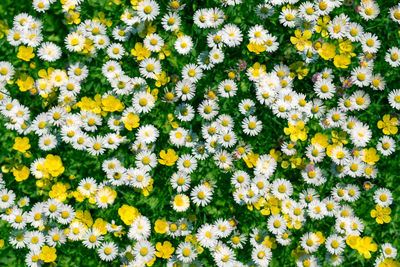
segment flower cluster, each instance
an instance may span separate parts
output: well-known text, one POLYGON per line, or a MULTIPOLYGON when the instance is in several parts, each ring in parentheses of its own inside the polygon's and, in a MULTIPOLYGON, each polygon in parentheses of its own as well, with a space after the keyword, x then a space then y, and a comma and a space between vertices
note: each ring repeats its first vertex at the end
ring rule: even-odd
POLYGON ((24 253, 26 266, 40 266, 46 263, 68 262, 73 266, 85 265, 75 255, 98 255, 89 259, 97 266, 103 261, 110 265, 133 266, 300 266, 341 266, 355 262, 369 266, 399 266, 394 232, 399 219, 395 212, 397 173, 393 166, 398 166, 400 91, 398 71, 400 64, 399 36, 400 6, 377 0, 319 0, 315 1, 283 0, 246 1, 238 0, 189 1, 181 0, 34 0, 22 1, 19 14, 7 15, 0 25, 0 98, 1 140, 0 209, 0 250, 7 246, 24 253))

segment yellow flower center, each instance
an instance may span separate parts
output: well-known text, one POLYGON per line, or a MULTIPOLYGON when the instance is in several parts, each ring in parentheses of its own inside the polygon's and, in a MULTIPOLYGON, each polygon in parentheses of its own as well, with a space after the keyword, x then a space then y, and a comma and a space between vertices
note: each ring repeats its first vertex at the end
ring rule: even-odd
POLYGON ((97 238, 96 236, 92 235, 89 237, 89 241, 92 243, 96 242, 97 238))
POLYGON ((353 172, 358 170, 358 165, 354 163, 352 164, 351 164, 350 168, 353 172))
POLYGON ((147 6, 144 8, 144 12, 147 14, 150 14, 152 10, 151 6, 147 6))
POLYGON ((54 212, 55 212, 57 208, 56 205, 53 204, 49 206, 49 211, 54 212))
POLYGON ((311 8, 307 8, 306 11, 306 12, 308 15, 312 15, 314 12, 315 11, 311 8))
POLYGON ((146 106, 148 102, 147 99, 143 98, 139 100, 139 104, 142 106, 146 106))
POLYGON ((356 99, 356 103, 359 105, 363 105, 364 103, 365 102, 363 97, 359 97, 356 99))
POLYGON ((67 211, 63 211, 61 214, 62 218, 66 219, 67 218, 69 217, 69 212, 67 211))
POLYGON ((286 187, 284 185, 280 185, 278 188, 278 190, 280 193, 284 193, 286 191, 286 187))
POLYGON ((354 37, 355 36, 358 34, 358 30, 354 28, 355 29, 351 29, 350 31, 350 35, 354 37))
POLYGON ((204 199, 205 197, 205 193, 203 192, 199 192, 198 195, 199 200, 200 199, 204 199))
POLYGON ((101 148, 101 144, 99 143, 95 143, 93 146, 94 149, 96 150, 100 150, 101 148))
POLYGON ((154 65, 153 64, 149 64, 146 66, 146 69, 148 72, 152 72, 154 69, 154 65))
POLYGON ((8 72, 9 71, 5 68, 2 68, 0 71, 0 72, 2 75, 6 75, 8 72))
POLYGON ((286 20, 288 21, 292 21, 294 18, 295 17, 291 14, 287 14, 285 17, 286 20))
POLYGON ((52 238, 54 242, 56 242, 60 240, 60 236, 57 234, 55 234, 52 238))
POLYGON ((371 8, 366 8, 365 10, 365 14, 368 16, 372 15, 373 13, 373 9, 371 8))
POLYGON ((186 248, 185 249, 184 248, 182 252, 185 257, 186 257, 190 256, 191 252, 190 249, 186 248))
POLYGON ((109 249, 108 247, 104 249, 104 253, 107 255, 110 255, 112 251, 110 247, 109 249))

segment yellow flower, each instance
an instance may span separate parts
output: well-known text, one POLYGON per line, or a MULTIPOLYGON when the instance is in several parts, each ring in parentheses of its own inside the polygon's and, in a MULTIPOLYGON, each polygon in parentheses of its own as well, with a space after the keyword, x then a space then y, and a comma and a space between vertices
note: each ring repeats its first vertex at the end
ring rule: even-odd
POLYGON ((312 42, 307 39, 310 39, 312 35, 312 33, 308 30, 304 31, 302 35, 302 33, 300 30, 296 30, 295 33, 295 37, 291 36, 290 39, 291 43, 296 45, 296 49, 303 52, 304 48, 308 48, 311 47, 312 43, 312 42))
POLYGON ((8 30, 8 25, 7 21, 1 20, 0 21, 0 39, 1 39, 6 35, 8 35, 9 29, 8 30))
POLYGON ((101 113, 101 94, 100 96, 99 94, 94 97, 94 100, 90 98, 86 97, 83 97, 77 104, 77 108, 78 106, 81 110, 88 111, 98 114, 101 113))
POLYGON ((397 124, 398 126, 398 118, 396 117, 390 118, 390 116, 391 115, 388 114, 384 115, 382 120, 378 121, 377 125, 379 129, 382 129, 382 131, 385 135, 396 134, 398 131, 397 124))
POLYGON ((155 254, 157 257, 166 259, 170 258, 172 254, 175 250, 175 249, 169 241, 164 241, 164 242, 162 245, 161 242, 159 242, 156 244, 156 248, 157 250, 155 254))
POLYGON ((112 21, 111 19, 107 20, 105 16, 105 13, 103 12, 99 12, 98 14, 99 18, 95 18, 92 20, 97 21, 98 21, 104 24, 108 27, 111 27, 112 25, 112 21))
POLYGON ((277 246, 275 238, 272 237, 272 239, 270 236, 266 236, 264 239, 264 240, 261 244, 270 249, 275 249, 277 246))
POLYGON ((269 152, 270 156, 275 159, 276 162, 280 162, 282 160, 281 155, 282 157, 282 152, 278 151, 280 150, 271 149, 269 152))
POLYGON ((123 121, 125 128, 129 131, 130 131, 134 128, 140 127, 139 126, 139 120, 140 120, 138 115, 131 113, 130 113, 121 120, 123 121))
POLYGON ((347 133, 343 131, 338 132, 334 130, 334 131, 331 132, 332 136, 332 143, 335 144, 341 145, 345 145, 349 142, 346 140, 347 134, 347 133))
POLYGON ((56 248, 51 247, 47 246, 43 246, 39 255, 39 258, 45 262, 48 263, 53 262, 55 261, 57 257, 56 252, 56 248))
POLYGON ((388 223, 391 221, 391 216, 390 218, 391 211, 390 207, 386 207, 384 208, 378 205, 376 205, 375 209, 372 209, 370 213, 370 214, 372 218, 376 218, 376 222, 379 224, 388 223))
POLYGON ((101 218, 97 218, 94 223, 93 226, 93 228, 95 228, 99 230, 102 235, 105 235, 107 232, 107 227, 108 223, 101 218))
POLYGON ((165 71, 163 71, 159 74, 155 74, 156 78, 156 83, 154 84, 158 87, 159 87, 163 86, 169 82, 170 82, 170 77, 168 76, 167 75, 165 71))
POLYGON ((22 77, 22 79, 18 79, 16 82, 19 87, 19 90, 22 92, 24 92, 29 90, 33 88, 34 84, 34 80, 33 78, 29 76, 24 76, 26 77, 22 77))
POLYGON ((5 243, 4 239, 0 239, 0 248, 3 248, 5 243))
POLYGON ((21 46, 20 46, 18 50, 17 57, 25 61, 29 61, 36 55, 33 52, 33 47, 27 46, 29 47, 21 46))
POLYGON ((373 243, 371 237, 362 237, 364 238, 359 237, 357 240, 356 246, 355 247, 359 253, 359 254, 365 256, 363 257, 367 259, 371 258, 371 251, 373 252, 377 251, 377 244, 373 243))
POLYGON ((63 173, 65 169, 63 166, 63 164, 60 157, 56 155, 48 154, 46 157, 46 159, 43 164, 43 165, 46 169, 47 172, 54 177, 58 177, 59 176, 63 173))
POLYGON ((17 137, 16 139, 15 137, 15 142, 13 146, 13 149, 18 151, 22 153, 24 153, 28 150, 30 149, 31 145, 29 143, 29 138, 25 137, 21 138, 22 137, 17 137))
POLYGON ((75 216, 76 219, 81 222, 88 227, 91 227, 93 224, 93 219, 89 210, 84 210, 86 211, 81 210, 77 210, 75 216))
POLYGON ((344 54, 340 54, 342 55, 336 55, 334 58, 334 65, 338 68, 348 68, 348 66, 351 62, 351 58, 350 55, 344 54))
POLYGON ((158 54, 158 58, 161 60, 163 60, 167 57, 171 55, 171 51, 168 44, 164 44, 158 54))
POLYGON ((124 105, 119 99, 112 95, 108 95, 106 98, 102 99, 101 103, 102 107, 102 110, 108 112, 112 112, 116 111, 121 112, 125 107, 124 105))
POLYGON ((370 149, 365 149, 363 150, 362 159, 364 162, 370 165, 375 165, 376 162, 379 161, 380 157, 377 153, 376 149, 374 148, 368 148, 370 149))
POLYGON ((52 186, 52 190, 49 193, 50 198, 54 198, 62 202, 65 201, 68 195, 67 190, 68 189, 66 185, 60 182, 58 182, 52 186))
POLYGON ((133 206, 125 205, 125 204, 120 208, 118 209, 118 213, 120 216, 122 221, 127 225, 131 225, 136 217, 140 215, 139 211, 134 207, 133 206))
POLYGON ((335 57, 336 53, 336 46, 334 44, 328 43, 324 43, 321 48, 318 52, 321 57, 325 60, 329 60, 335 57))
POLYGON ((321 133, 317 133, 311 140, 311 143, 315 146, 317 144, 325 148, 329 145, 329 141, 328 143, 329 137, 326 135, 321 133))
POLYGON ((248 50, 251 52, 253 52, 257 54, 261 54, 260 53, 265 51, 267 47, 266 48, 265 44, 258 44, 250 42, 247 46, 248 50))
POLYGON ((353 53, 354 48, 351 41, 349 40, 345 40, 341 39, 340 41, 339 39, 339 53, 342 54, 347 54, 353 57, 353 56, 357 55, 353 53))
POLYGON ((252 168, 256 166, 257 165, 258 157, 259 159, 259 154, 255 154, 255 153, 251 151, 252 152, 250 152, 246 155, 242 157, 244 161, 245 161, 248 168, 252 168))
POLYGON ((298 79, 301 80, 306 76, 308 75, 309 71, 309 70, 306 66, 306 64, 302 61, 297 61, 289 66, 289 67, 292 71, 290 74, 291 77, 293 78, 297 76, 298 79))
POLYGON ((13 168, 12 171, 16 181, 18 182, 26 180, 29 176, 30 173, 30 169, 27 167, 25 166, 23 166, 19 168, 13 168))
POLYGON ((83 202, 85 200, 85 196, 78 191, 74 191, 73 193, 72 191, 72 196, 79 202, 83 202))
POLYGON ((290 135, 290 138, 292 142, 295 142, 300 139, 301 141, 305 141, 307 139, 307 135, 304 122, 300 121, 298 121, 296 125, 294 125, 289 122, 288 125, 290 127, 286 127, 284 128, 284 132, 286 135, 290 135))
POLYGON ((131 50, 131 54, 137 57, 138 62, 139 61, 143 60, 147 58, 151 55, 151 51, 146 48, 143 44, 138 42, 138 43, 135 44, 135 48, 131 50))
POLYGON ((156 232, 157 233, 162 234, 166 233, 167 229, 168 231, 169 226, 166 220, 161 219, 157 219, 159 220, 156 220, 155 224, 154 229, 156 232))
POLYGON ((396 261, 392 258, 387 257, 384 261, 379 264, 378 267, 400 267, 400 262, 396 261))
POLYGON ((327 27, 330 20, 330 18, 327 14, 326 16, 318 18, 317 22, 317 26, 315 28, 317 33, 321 33, 322 37, 324 38, 328 36, 327 27))
POLYGON ((321 244, 323 244, 325 241, 325 237, 324 237, 322 232, 318 231, 316 234, 319 240, 317 241, 321 244))
POLYGON ((173 149, 168 149, 167 153, 166 154, 165 150, 161 150, 160 155, 161 159, 158 159, 158 162, 163 165, 170 166, 174 165, 178 158, 178 154, 177 156, 176 153, 173 149))
POLYGON ((171 127, 175 129, 179 127, 179 126, 178 122, 174 121, 174 119, 173 114, 169 113, 168 116, 168 122, 170 126, 171 124, 171 127))

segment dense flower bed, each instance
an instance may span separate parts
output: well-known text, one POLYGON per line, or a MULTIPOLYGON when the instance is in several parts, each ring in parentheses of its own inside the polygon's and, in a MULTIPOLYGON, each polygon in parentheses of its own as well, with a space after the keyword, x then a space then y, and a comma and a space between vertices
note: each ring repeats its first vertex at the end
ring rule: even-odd
POLYGON ((310 1, 288 0, 206 0, 198 1, 176 0, 2 0, 0 4, 0 166, 0 262, 10 266, 40 266, 48 263, 61 266, 371 266, 400 266, 397 253, 400 243, 400 209, 394 204, 399 198, 399 145, 400 75, 400 3, 388 0, 324 0, 310 1))

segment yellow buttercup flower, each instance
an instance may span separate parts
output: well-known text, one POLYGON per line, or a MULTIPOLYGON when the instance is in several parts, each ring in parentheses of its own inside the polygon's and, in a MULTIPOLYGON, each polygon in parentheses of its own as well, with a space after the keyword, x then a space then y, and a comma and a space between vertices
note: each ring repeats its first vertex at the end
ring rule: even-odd
POLYGON ((295 142, 300 139, 301 141, 305 141, 307 139, 307 135, 304 122, 300 121, 298 121, 296 125, 294 125, 289 122, 287 127, 284 128, 284 131, 286 135, 290 135, 290 138, 292 142, 295 142))
POLYGON ((379 224, 388 223, 391 221, 391 216, 390 218, 391 211, 390 207, 386 207, 384 208, 378 205, 376 205, 375 209, 371 210, 370 214, 372 218, 376 218, 376 222, 379 224))
POLYGON ((259 154, 255 154, 255 153, 251 151, 252 152, 250 152, 246 155, 242 157, 244 161, 245 161, 248 168, 252 168, 256 166, 257 165, 257 161, 259 157, 259 154))
POLYGON ((255 52, 253 53, 260 54, 262 52, 266 51, 267 47, 266 48, 265 44, 258 44, 250 42, 247 46, 247 47, 250 52, 255 52))
POLYGON ((329 137, 326 135, 321 133, 317 133, 311 140, 311 143, 315 146, 317 144, 325 148, 329 145, 329 141, 328 143, 329 137))
POLYGON ((169 241, 164 241, 164 242, 162 245, 161 242, 159 242, 156 244, 156 248, 157 250, 155 254, 157 257, 166 259, 170 258, 172 254, 175 250, 175 249, 169 241))
POLYGON ((166 233, 167 229, 168 231, 169 226, 166 220, 161 219, 157 219, 159 220, 156 220, 155 224, 154 229, 156 233, 162 234, 166 233))
POLYGON ((17 168, 13 168, 13 170, 12 171, 16 181, 18 182, 26 180, 29 176, 30 173, 30 169, 27 167, 25 166, 24 166, 17 168))
POLYGON ((330 20, 330 18, 327 14, 326 16, 318 18, 316 27, 315 28, 316 32, 322 34, 320 35, 324 38, 329 36, 328 35, 327 27, 330 20))
POLYGON ((93 219, 89 210, 77 210, 75 216, 76 219, 81 222, 88 227, 91 227, 93 224, 93 219))
POLYGON ((28 91, 34 87, 34 82, 35 82, 33 78, 29 76, 23 75, 25 76, 17 80, 17 82, 16 82, 19 87, 19 90, 22 92, 28 91))
POLYGON ((137 60, 139 61, 143 60, 147 58, 151 55, 151 51, 146 48, 143 44, 138 42, 137 44, 136 42, 134 49, 131 50, 131 54, 135 56, 136 56, 137 60))
POLYGON ((48 154, 46 157, 46 159, 43 164, 44 167, 48 173, 54 177, 58 177, 59 176, 63 173, 65 169, 63 166, 63 164, 60 157, 56 155, 48 154))
POLYGON ((370 165, 375 165, 376 162, 379 161, 380 157, 377 153, 377 152, 375 148, 370 148, 368 149, 363 149, 362 154, 362 160, 366 163, 370 165))
POLYGON ((318 52, 321 57, 325 60, 329 60, 335 57, 336 53, 336 46, 334 44, 330 43, 324 43, 321 48, 318 52))
POLYGON ((121 120, 123 121, 125 128, 129 131, 130 131, 134 128, 140 127, 139 126, 139 120, 140 120, 138 115, 131 113, 130 113, 121 120))
POLYGON ((13 149, 18 151, 22 153, 24 153, 31 148, 31 145, 29 143, 29 138, 25 137, 21 138, 22 137, 16 137, 14 141, 13 149))
POLYGON ((177 156, 176 153, 173 149, 168 149, 167 153, 166 154, 165 150, 161 150, 160 155, 161 159, 158 159, 158 162, 163 165, 170 166, 174 165, 178 158, 178 154, 177 156))
POLYGON ((65 201, 68 195, 67 191, 68 187, 67 185, 60 182, 57 182, 56 184, 52 186, 52 190, 49 193, 50 198, 54 198, 62 202, 65 201))
POLYGON ((382 129, 382 131, 385 135, 396 134, 398 131, 398 127, 397 129, 398 122, 399 122, 397 117, 393 117, 391 118, 389 114, 387 114, 383 116, 382 120, 378 121, 377 125, 379 129, 382 129))
POLYGON ((302 51, 305 49, 303 48, 307 48, 311 47, 312 43, 312 42, 307 39, 310 39, 312 35, 312 33, 308 30, 304 31, 303 34, 300 30, 296 30, 295 33, 295 37, 291 36, 290 39, 291 43, 294 44, 295 44, 297 50, 302 51))
POLYGON ((120 216, 122 221, 127 225, 131 225, 136 217, 140 215, 139 211, 134 207, 133 206, 125 205, 125 204, 120 208, 118 209, 118 213, 120 216))
POLYGON ((112 95, 108 95, 106 98, 102 99, 101 104, 102 110, 108 112, 112 112, 116 111, 121 112, 125 107, 124 103, 122 103, 119 99, 112 95))
POLYGON ((377 244, 373 243, 373 241, 371 237, 367 237, 353 236, 350 235, 346 240, 346 242, 351 248, 356 249, 359 253, 359 254, 363 256, 367 259, 371 258, 371 252, 373 252, 377 251, 377 244))
POLYGON ((97 218, 94 223, 93 226, 93 228, 95 228, 99 230, 102 235, 105 235, 107 232, 107 227, 108 223, 101 218, 97 218))
POLYGON ((43 246, 39 255, 39 258, 45 262, 48 263, 53 262, 55 261, 57 257, 56 252, 56 248, 47 246, 43 246))
POLYGON ((168 76, 167 75, 165 71, 163 71, 159 74, 155 74, 156 76, 156 81, 155 85, 158 87, 159 87, 166 85, 169 81, 170 83, 170 77, 168 76))
POLYGON ((336 55, 334 58, 334 65, 338 68, 348 68, 348 66, 351 62, 351 57, 349 55, 345 54, 340 54, 342 55, 336 55))
POLYGON ((20 46, 18 50, 17 57, 25 61, 30 61, 36 55, 33 52, 33 47, 27 46, 29 47, 21 46, 20 46))

